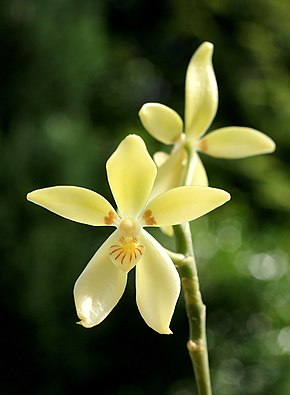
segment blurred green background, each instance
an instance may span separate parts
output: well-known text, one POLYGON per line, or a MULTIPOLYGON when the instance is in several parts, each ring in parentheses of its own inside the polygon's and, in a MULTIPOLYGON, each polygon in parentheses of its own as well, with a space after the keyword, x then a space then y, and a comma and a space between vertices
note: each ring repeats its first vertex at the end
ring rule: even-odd
MULTIPOLYGON (((185 71, 190 58, 197 47, 205 40, 214 42, 215 50, 213 59, 219 87, 220 101, 218 113, 212 128, 231 125, 250 126, 263 131, 276 141, 277 149, 274 154, 236 161, 217 160, 204 157, 211 185, 225 189, 232 194, 231 202, 207 216, 194 222, 192 226, 203 297, 207 310, 207 328, 214 395, 282 395, 290 392, 290 275, 289 271, 290 235, 289 213, 290 209, 289 157, 290 139, 290 6, 288 0, 171 0, 167 1, 137 0, 3 0, 0 4, 1 87, 0 92, 0 161, 1 193, 0 197, 1 293, 1 394, 62 394, 83 393, 129 395, 196 395, 190 362, 186 349, 188 329, 182 296, 179 301, 172 323, 173 336, 160 336, 145 325, 138 312, 135 301, 134 273, 130 274, 129 283, 121 302, 101 325, 89 330, 78 326, 72 296, 73 284, 98 247, 110 232, 106 229, 86 226, 67 221, 27 202, 25 198, 27 192, 42 187, 61 184, 79 185, 96 190, 111 199, 106 179, 105 162, 128 132, 140 134, 145 140, 151 154, 162 147, 145 132, 138 118, 138 111, 144 102, 155 101, 165 103, 183 115, 185 71)), ((157 237, 169 247, 174 242, 157 232, 157 237)))

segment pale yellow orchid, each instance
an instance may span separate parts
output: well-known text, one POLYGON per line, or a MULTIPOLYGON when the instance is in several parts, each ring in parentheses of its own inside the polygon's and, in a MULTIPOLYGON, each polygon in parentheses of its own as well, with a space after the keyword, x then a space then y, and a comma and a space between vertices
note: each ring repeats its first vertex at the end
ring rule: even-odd
POLYGON ((180 281, 178 273, 173 263, 163 248, 143 227, 159 227, 183 223, 198 218, 228 201, 230 197, 227 192, 214 188, 186 186, 172 189, 148 201, 155 179, 157 171, 155 163, 151 158, 142 139, 135 135, 130 135, 122 141, 107 162, 107 171, 108 181, 117 206, 116 211, 106 199, 97 193, 84 188, 73 186, 58 186, 35 190, 27 195, 27 199, 61 216, 74 221, 94 226, 113 226, 117 228, 97 251, 76 282, 74 289, 74 295, 77 313, 84 327, 92 327, 103 321, 119 301, 125 289, 128 273, 136 264, 136 299, 139 310, 146 323, 157 332, 167 334, 171 333, 169 326, 180 291, 180 281))
POLYGON ((175 144, 172 153, 169 157, 163 153, 158 153, 155 158, 160 170, 154 187, 154 195, 181 184, 187 159, 186 151, 184 150, 185 144, 189 144, 195 152, 195 170, 191 181, 191 185, 208 185, 207 174, 197 152, 220 158, 237 159, 259 154, 269 153, 275 151, 275 143, 266 135, 251 128, 234 126, 221 128, 213 131, 204 136, 216 115, 218 104, 218 89, 212 62, 213 44, 205 41, 197 50, 192 57, 187 70, 185 86, 185 125, 179 115, 172 109, 160 103, 148 103, 143 105, 139 113, 141 121, 146 130, 155 138, 165 144, 175 144))

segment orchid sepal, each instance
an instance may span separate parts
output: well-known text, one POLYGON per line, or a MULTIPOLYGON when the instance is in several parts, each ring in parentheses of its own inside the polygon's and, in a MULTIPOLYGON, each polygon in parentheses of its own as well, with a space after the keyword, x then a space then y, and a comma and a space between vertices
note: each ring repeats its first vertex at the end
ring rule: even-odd
POLYGON ((214 130, 201 139, 198 145, 198 150, 201 152, 216 158, 235 159, 244 158, 261 154, 272 153, 276 147, 274 141, 269 137, 263 133, 252 128, 244 127, 237 127, 233 126, 231 127, 226 127, 214 130))
POLYGON ((142 123, 145 129, 156 139, 161 142, 165 144, 173 144, 178 141, 182 133, 183 129, 183 122, 180 116, 172 109, 162 104, 158 103, 147 103, 142 106, 139 112, 139 116, 142 123))
POLYGON ((189 139, 197 139, 205 133, 212 122, 216 114, 218 105, 218 91, 216 79, 212 63, 213 44, 208 42, 203 42, 193 55, 189 63, 187 70, 185 84, 185 133, 189 139))

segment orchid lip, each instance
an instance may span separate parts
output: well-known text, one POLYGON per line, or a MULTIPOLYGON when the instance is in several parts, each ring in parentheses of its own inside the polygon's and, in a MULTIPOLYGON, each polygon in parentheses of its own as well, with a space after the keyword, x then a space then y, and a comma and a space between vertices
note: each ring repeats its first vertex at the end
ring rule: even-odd
POLYGON ((143 254, 144 250, 144 246, 140 243, 137 237, 133 237, 129 236, 125 237, 123 236, 119 238, 117 243, 111 245, 109 249, 109 256, 112 262, 122 271, 127 272, 133 268, 141 258, 143 254))

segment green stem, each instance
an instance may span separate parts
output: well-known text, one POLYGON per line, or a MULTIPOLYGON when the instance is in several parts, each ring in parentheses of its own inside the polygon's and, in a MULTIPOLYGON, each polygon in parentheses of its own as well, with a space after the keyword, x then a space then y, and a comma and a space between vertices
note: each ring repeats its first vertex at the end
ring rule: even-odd
MULTIPOLYGON (((174 262, 177 267, 181 280, 189 326, 189 339, 187 345, 188 350, 193 367, 194 372, 199 395, 212 395, 209 366, 206 333, 206 308, 202 301, 197 270, 193 249, 191 232, 189 223, 174 226, 174 230, 177 252, 174 262)), ((186 173, 184 177, 183 185, 190 185, 196 165, 196 155, 191 145, 185 143, 184 147, 188 156, 186 173)))
POLYGON ((176 225, 174 228, 177 250, 184 254, 184 258, 179 261, 175 261, 181 280, 189 326, 189 338, 187 346, 193 367, 199 395, 212 395, 210 376, 206 335, 206 308, 203 303, 200 291, 198 275, 192 247, 192 242, 189 223, 182 225, 176 225))
POLYGON ((167 252, 167 253, 169 257, 170 257, 174 264, 178 265, 180 261, 181 261, 186 257, 182 254, 180 254, 167 249, 164 250, 167 252))

